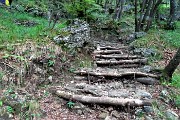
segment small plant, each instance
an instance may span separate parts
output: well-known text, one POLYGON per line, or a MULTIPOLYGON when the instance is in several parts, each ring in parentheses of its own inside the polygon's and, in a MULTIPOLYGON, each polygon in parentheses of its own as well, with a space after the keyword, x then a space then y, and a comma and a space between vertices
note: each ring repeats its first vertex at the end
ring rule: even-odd
POLYGON ((14 111, 12 107, 11 106, 7 106, 7 110, 9 113, 13 113, 14 111))
POLYGON ((3 79, 4 73, 3 72, 0 72, 0 82, 2 82, 2 77, 3 79))
POLYGON ((74 102, 70 101, 67 103, 68 107, 69 108, 73 108, 75 104, 74 102))
POLYGON ((0 108, 3 104, 3 101, 1 99, 0 102, 0 108))
POLYGON ((54 66, 55 62, 54 60, 50 60, 49 59, 48 64, 49 67, 54 66))

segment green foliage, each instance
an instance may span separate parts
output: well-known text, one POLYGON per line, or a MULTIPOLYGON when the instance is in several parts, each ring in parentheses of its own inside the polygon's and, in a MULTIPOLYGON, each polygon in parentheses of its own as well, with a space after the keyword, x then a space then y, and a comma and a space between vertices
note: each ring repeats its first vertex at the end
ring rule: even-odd
POLYGON ((3 101, 0 100, 0 108, 3 104, 3 101))
POLYGON ((105 18, 107 16, 104 14, 102 14, 103 8, 99 5, 95 3, 95 0, 75 0, 72 2, 65 2, 64 5, 65 12, 66 10, 69 15, 70 13, 70 16, 77 17, 83 17, 85 18, 94 20, 99 19, 105 18))
POLYGON ((12 107, 11 106, 7 106, 7 110, 9 113, 13 113, 14 111, 12 107))
POLYGON ((74 102, 70 101, 67 103, 68 107, 69 108, 73 108, 75 104, 74 102))
POLYGON ((2 79, 4 75, 4 73, 0 71, 0 82, 2 82, 2 79))
POLYGON ((167 12, 170 8, 170 4, 160 4, 158 9, 161 14, 167 13, 167 12))
POLYGON ((173 74, 172 82, 171 85, 176 86, 174 87, 180 88, 180 74, 174 73, 176 74, 173 74))
POLYGON ((54 66, 55 62, 54 60, 50 60, 49 59, 48 64, 49 67, 54 66))

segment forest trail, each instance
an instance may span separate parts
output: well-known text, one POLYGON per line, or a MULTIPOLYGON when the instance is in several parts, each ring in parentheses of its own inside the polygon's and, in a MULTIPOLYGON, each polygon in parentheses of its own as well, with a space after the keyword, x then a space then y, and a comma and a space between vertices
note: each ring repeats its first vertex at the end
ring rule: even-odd
MULTIPOLYGON (((132 117, 134 113, 134 109, 132 111, 128 109, 128 111, 124 110, 130 107, 135 108, 133 107, 142 107, 142 108, 150 106, 154 98, 153 94, 156 92, 156 88, 159 82, 158 80, 159 76, 153 72, 152 68, 148 64, 147 58, 137 55, 133 54, 129 47, 122 44, 118 42, 104 41, 96 41, 96 45, 97 45, 96 49, 92 53, 93 60, 94 65, 90 68, 80 68, 74 72, 75 76, 74 77, 74 82, 66 84, 64 88, 57 88, 54 92, 60 97, 74 101, 78 101, 83 103, 98 104, 104 104, 112 106, 123 107, 124 111, 130 113, 133 111, 133 114, 129 115, 132 117)), ((120 110, 118 114, 121 114, 120 110)), ((127 119, 131 119, 130 117, 127 119)))

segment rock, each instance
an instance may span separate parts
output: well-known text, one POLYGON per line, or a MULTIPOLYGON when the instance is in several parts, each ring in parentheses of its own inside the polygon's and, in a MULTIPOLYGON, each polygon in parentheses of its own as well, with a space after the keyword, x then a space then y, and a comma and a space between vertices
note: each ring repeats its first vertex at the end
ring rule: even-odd
POLYGON ((142 67, 139 69, 143 72, 147 72, 147 73, 152 71, 153 70, 152 66, 146 65, 142 67))
POLYGON ((87 84, 85 83, 78 83, 74 86, 76 86, 76 88, 80 89, 84 89, 85 88, 87 84))
POLYGON ((48 79, 49 82, 52 82, 53 78, 52 76, 49 76, 48 79))
POLYGON ((150 106, 144 106, 143 109, 146 113, 150 113, 153 112, 153 108, 150 106))
POLYGON ((135 39, 135 35, 133 34, 128 35, 125 39, 124 37, 126 43, 124 44, 127 44, 133 42, 135 39))
POLYGON ((165 112, 166 119, 167 118, 169 120, 179 120, 179 116, 173 111, 169 109, 165 112))
POLYGON ((102 114, 101 112, 98 116, 99 119, 103 119, 104 120, 108 115, 108 113, 104 112, 102 114))
POLYGON ((160 94, 161 96, 166 98, 167 96, 168 98, 169 94, 167 90, 162 90, 160 94))
POLYGON ((142 109, 138 109, 135 111, 135 115, 138 116, 142 116, 144 113, 142 109))
POLYGON ((113 117, 108 115, 104 120, 117 120, 117 118, 113 117))
POLYGON ((153 96, 149 93, 143 90, 138 90, 136 93, 136 95, 140 97, 145 98, 151 99, 152 97, 153 96))
POLYGON ((83 113, 83 111, 81 110, 77 110, 77 114, 82 115, 83 113))
POLYGON ((110 113, 115 117, 118 118, 120 117, 120 114, 115 110, 110 113))
POLYGON ((136 81, 140 82, 147 85, 152 85, 158 82, 155 78, 147 77, 140 77, 142 78, 137 78, 136 81))
POLYGON ((146 115, 144 116, 145 120, 154 120, 149 116, 146 115))
POLYGON ((118 89, 123 88, 123 86, 122 82, 114 82, 106 84, 112 89, 118 89))
POLYGON ((143 55, 141 56, 148 57, 155 56, 157 54, 155 50, 151 48, 135 48, 133 51, 134 54, 143 55))
POLYGON ((122 97, 127 98, 129 95, 128 91, 125 89, 121 89, 119 90, 110 90, 108 96, 111 97, 120 97, 118 98, 122 97))
POLYGON ((148 33, 144 32, 135 32, 134 35, 135 33, 135 38, 140 38, 146 35, 148 33))
POLYGON ((44 70, 40 69, 42 68, 36 67, 35 69, 35 73, 44 74, 44 70))
POLYGON ((74 20, 72 25, 67 27, 68 28, 64 28, 60 34, 61 35, 56 36, 53 38, 56 43, 60 44, 64 44, 68 46, 70 48, 74 48, 79 47, 77 48, 81 47, 79 48, 85 47, 85 44, 88 44, 90 41, 90 28, 88 23, 84 21, 77 19, 74 20))

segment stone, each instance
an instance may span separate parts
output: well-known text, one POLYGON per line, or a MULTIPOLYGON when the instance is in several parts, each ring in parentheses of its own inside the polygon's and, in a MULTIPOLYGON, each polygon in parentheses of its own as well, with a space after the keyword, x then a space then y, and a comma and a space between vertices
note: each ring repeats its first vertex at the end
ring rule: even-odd
POLYGON ((144 72, 151 72, 153 70, 152 66, 146 65, 140 68, 140 70, 144 72))
POLYGON ((117 120, 117 118, 113 117, 108 115, 104 120, 117 120))
POLYGON ((138 109, 135 111, 135 115, 138 116, 142 116, 144 113, 142 109, 138 109))
POLYGON ((135 38, 140 38, 146 35, 148 33, 144 32, 135 32, 135 38))
POLYGON ((158 53, 154 50, 156 49, 148 48, 135 48, 133 51, 134 54, 143 55, 141 56, 148 57, 154 56, 158 53))
POLYGON ((53 78, 52 76, 49 76, 48 79, 49 82, 52 82, 53 78))
POLYGON ((41 68, 37 67, 35 69, 35 73, 44 74, 44 72, 41 68))
POLYGON ((154 120, 149 116, 146 115, 144 116, 145 120, 154 120))
POLYGON ((154 78, 148 77, 140 77, 142 78, 137 78, 136 81, 140 82, 147 85, 152 85, 158 82, 159 81, 154 78))
POLYGON ((56 36, 53 38, 56 43, 59 44, 63 44, 70 48, 80 48, 85 47, 84 45, 89 43, 90 41, 90 28, 88 23, 82 20, 76 19, 74 20, 73 21, 72 25, 67 27, 67 28, 62 29, 62 33, 59 34, 61 35, 56 36))
POLYGON ((99 114, 98 117, 99 119, 103 119, 104 120, 108 115, 108 113, 107 112, 103 112, 99 114))
POLYGON ((143 90, 139 90, 136 92, 137 96, 150 99, 152 98, 152 95, 149 93, 143 90))
POLYGON ((161 96, 166 98, 166 96, 167 98, 169 94, 167 90, 162 90, 160 94, 161 96))
POLYGON ((120 117, 120 114, 115 110, 110 113, 115 117, 118 118, 120 117))
POLYGON ((167 118, 169 120, 179 120, 179 116, 173 111, 169 109, 165 112, 166 119, 167 118))
POLYGON ((146 113, 150 113, 153 112, 153 108, 150 106, 144 106, 143 109, 146 113))
POLYGON ((121 89, 119 90, 110 90, 108 96, 111 97, 122 97, 127 98, 129 95, 128 91, 125 89, 121 89))
POLYGON ((83 113, 83 111, 81 110, 77 110, 77 114, 82 115, 83 113))
POLYGON ((112 89, 118 89, 123 88, 123 86, 122 82, 111 82, 113 83, 108 83, 108 86, 112 89))

